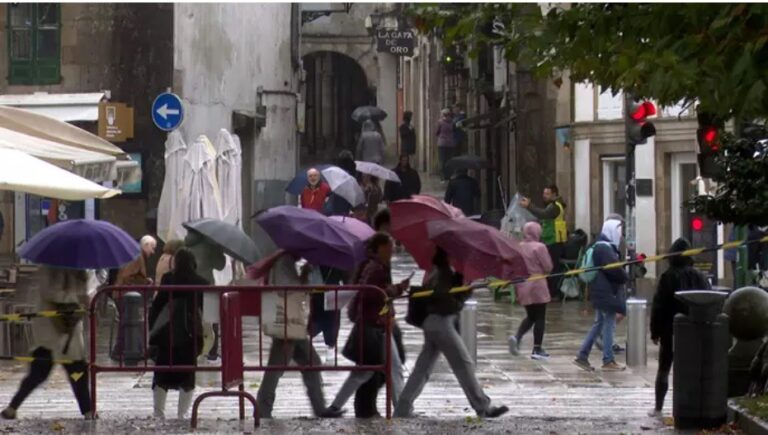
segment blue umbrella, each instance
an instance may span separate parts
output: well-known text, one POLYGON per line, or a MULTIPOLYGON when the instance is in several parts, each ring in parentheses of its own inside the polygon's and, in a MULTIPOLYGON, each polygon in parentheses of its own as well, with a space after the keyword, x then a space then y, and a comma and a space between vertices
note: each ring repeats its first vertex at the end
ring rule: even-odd
POLYGON ((289 183, 285 189, 285 191, 294 195, 300 195, 305 187, 308 185, 307 170, 314 168, 321 172, 321 178, 323 177, 321 171, 334 165, 323 164, 311 166, 304 169, 299 172, 289 183))
POLYGON ((43 230, 23 245, 19 251, 20 257, 36 263, 65 268, 84 269, 100 269, 117 268, 132 261, 140 255, 140 246, 131 236, 117 226, 105 221, 76 219, 61 222, 53 225, 43 230))

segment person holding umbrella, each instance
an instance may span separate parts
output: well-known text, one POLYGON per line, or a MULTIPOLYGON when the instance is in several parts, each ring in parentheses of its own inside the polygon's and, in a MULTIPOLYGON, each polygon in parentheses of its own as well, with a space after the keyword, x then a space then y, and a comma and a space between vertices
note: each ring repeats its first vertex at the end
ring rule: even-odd
POLYGON ((331 190, 327 183, 321 180, 321 174, 316 168, 310 168, 307 172, 308 185, 303 190, 300 196, 300 201, 301 207, 321 212, 329 195, 331 190))
POLYGON ((448 253, 437 246, 432 262, 434 266, 423 287, 434 290, 427 303, 427 316, 422 325, 424 336, 424 345, 406 385, 402 391, 395 409, 395 417, 411 417, 413 412, 413 403, 422 391, 432 372, 440 354, 444 355, 471 405, 479 417, 496 418, 508 412, 507 406, 491 406, 491 400, 484 393, 476 377, 473 360, 455 326, 458 322, 457 316, 463 308, 465 300, 471 296, 471 292, 451 294, 450 290, 455 286, 461 285, 463 277, 452 270, 448 253))
POLYGON ((376 126, 372 120, 368 119, 362 124, 362 132, 358 141, 357 148, 357 159, 360 160, 379 164, 383 162, 385 145, 382 135, 376 130, 376 126))
POLYGON ((456 171, 456 175, 449 183, 444 197, 445 202, 461 209, 465 216, 471 216, 475 214, 476 204, 480 197, 481 193, 479 184, 475 178, 469 176, 467 169, 460 169, 456 171))

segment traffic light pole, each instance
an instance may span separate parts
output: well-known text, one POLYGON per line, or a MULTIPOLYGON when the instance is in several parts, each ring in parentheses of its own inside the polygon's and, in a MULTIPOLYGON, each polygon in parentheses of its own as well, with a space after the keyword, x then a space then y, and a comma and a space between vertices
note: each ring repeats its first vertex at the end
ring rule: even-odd
MULTIPOLYGON (((635 161, 635 145, 630 138, 629 130, 625 128, 625 134, 626 154, 625 158, 626 174, 626 205, 625 228, 625 238, 627 258, 631 260, 635 258, 636 254, 636 228, 635 205, 636 195, 635 188, 636 184, 635 161)), ((630 266, 629 273, 629 280, 626 287, 628 296, 634 296, 636 293, 636 288, 635 271, 634 266, 630 266)), ((625 104, 625 108, 630 106, 633 100, 632 94, 624 92, 625 104)))

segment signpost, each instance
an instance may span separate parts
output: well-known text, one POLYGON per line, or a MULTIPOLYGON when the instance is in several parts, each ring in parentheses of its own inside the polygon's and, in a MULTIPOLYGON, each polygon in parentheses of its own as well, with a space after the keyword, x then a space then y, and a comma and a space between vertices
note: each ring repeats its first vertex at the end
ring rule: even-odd
POLYGON ((176 129, 182 124, 184 117, 184 110, 182 100, 177 95, 167 92, 159 95, 154 101, 152 105, 152 120, 159 129, 170 132, 176 129))
POLYGON ((377 51, 389 53, 398 56, 412 56, 414 49, 414 40, 415 38, 413 32, 409 30, 390 30, 381 28, 376 31, 377 51))
POLYGON ((98 130, 98 136, 112 142, 123 142, 134 137, 134 117, 133 108, 129 107, 125 104, 112 102, 101 102, 99 105, 98 130))

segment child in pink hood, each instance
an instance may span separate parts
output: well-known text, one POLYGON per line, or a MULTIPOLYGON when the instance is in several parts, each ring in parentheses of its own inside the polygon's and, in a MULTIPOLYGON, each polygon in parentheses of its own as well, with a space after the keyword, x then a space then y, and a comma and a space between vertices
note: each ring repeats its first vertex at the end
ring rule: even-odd
MULTIPOLYGON (((516 335, 509 337, 510 352, 514 355, 519 354, 519 344, 525 334, 533 327, 534 331, 534 344, 531 359, 545 360, 550 356, 542 347, 543 337, 545 329, 546 306, 551 299, 546 280, 541 279, 516 285, 517 301, 525 308, 527 316, 521 323, 516 335)), ((534 275, 551 273, 553 266, 547 247, 539 241, 543 230, 538 222, 529 222, 524 225, 523 230, 524 241, 521 242, 522 252, 529 274, 534 275)))

